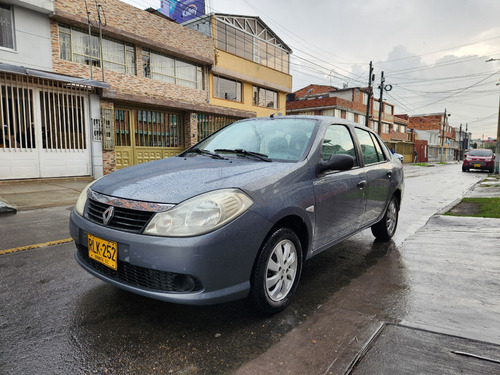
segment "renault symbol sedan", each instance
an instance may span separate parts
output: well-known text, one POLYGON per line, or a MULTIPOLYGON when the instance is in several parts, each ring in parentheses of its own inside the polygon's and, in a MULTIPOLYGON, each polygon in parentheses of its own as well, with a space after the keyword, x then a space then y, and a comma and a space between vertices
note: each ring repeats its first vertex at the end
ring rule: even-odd
POLYGON ((232 123, 177 156, 119 170, 95 181, 84 190, 70 216, 70 233, 76 244, 76 261, 89 273, 111 284, 137 294, 170 302, 196 305, 220 303, 249 297, 260 312, 277 313, 288 305, 297 289, 305 261, 345 239, 369 227, 377 240, 388 241, 396 231, 403 192, 403 172, 401 164, 391 153, 376 133, 365 127, 339 118, 316 116, 283 116, 272 118, 255 118, 232 123))

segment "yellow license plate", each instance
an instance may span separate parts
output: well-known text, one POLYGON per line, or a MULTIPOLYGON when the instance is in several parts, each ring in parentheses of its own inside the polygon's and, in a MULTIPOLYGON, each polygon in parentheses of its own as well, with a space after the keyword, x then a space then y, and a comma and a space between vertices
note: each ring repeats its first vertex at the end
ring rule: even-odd
POLYGON ((113 241, 108 241, 94 236, 88 233, 88 245, 89 257, 99 262, 112 269, 117 270, 117 266, 118 250, 117 243, 113 241))
POLYGON ((482 166, 479 164, 474 164, 475 169, 476 168, 480 168, 482 166))

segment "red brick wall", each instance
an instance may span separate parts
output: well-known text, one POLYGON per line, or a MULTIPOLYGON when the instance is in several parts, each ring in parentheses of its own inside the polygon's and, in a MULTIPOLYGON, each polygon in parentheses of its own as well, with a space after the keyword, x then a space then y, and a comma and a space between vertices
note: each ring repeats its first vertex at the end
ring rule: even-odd
POLYGON ((336 88, 332 86, 320 85, 310 85, 300 90, 299 90, 294 93, 296 98, 299 98, 308 95, 313 95, 318 94, 327 93, 330 91, 334 91, 338 90, 336 88))

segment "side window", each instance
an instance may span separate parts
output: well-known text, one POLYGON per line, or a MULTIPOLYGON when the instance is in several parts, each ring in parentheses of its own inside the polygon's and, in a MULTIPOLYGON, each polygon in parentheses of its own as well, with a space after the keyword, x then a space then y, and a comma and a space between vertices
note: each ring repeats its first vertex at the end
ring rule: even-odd
POLYGON ((325 137, 323 141, 322 150, 322 156, 323 160, 329 160, 332 155, 339 154, 344 154, 352 156, 354 159, 354 166, 359 166, 354 146, 354 143, 348 128, 342 125, 330 125, 325 133, 325 137))
POLYGON ((373 143, 374 143, 378 158, 379 161, 383 161, 387 160, 386 156, 383 151, 382 148, 381 143, 380 145, 379 141, 376 136, 370 133, 373 143))
MULTIPOLYGON (((375 145, 379 143, 374 143, 372 136, 369 132, 358 128, 356 128, 355 131, 360 143, 361 148, 365 165, 375 164, 379 162, 379 155, 377 149, 375 145)), ((380 150, 380 145, 379 148, 380 150)))

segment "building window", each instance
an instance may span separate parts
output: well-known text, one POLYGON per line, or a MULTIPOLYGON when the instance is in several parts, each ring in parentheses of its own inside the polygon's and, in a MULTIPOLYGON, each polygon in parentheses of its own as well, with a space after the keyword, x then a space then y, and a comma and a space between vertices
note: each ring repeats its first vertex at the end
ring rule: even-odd
POLYGON ((59 35, 60 57, 61 59, 99 67, 103 65, 105 70, 110 70, 115 72, 136 75, 136 58, 135 47, 129 44, 116 40, 105 38, 102 41, 102 59, 99 49, 99 38, 95 35, 91 35, 90 42, 88 33, 68 26, 59 25, 59 35))
POLYGON ((203 70, 201 66, 166 55, 147 50, 143 50, 142 56, 143 66, 143 75, 147 78, 191 88, 198 89, 203 89, 204 87, 203 70))
POLYGON ((390 105, 384 104, 384 113, 392 115, 393 113, 393 107, 390 105))
POLYGON ((14 36, 13 17, 12 6, 4 4, 0 4, 0 47, 6 47, 4 48, 14 49, 14 36))
POLYGON ((214 75, 213 79, 214 91, 214 97, 238 102, 242 102, 242 87, 241 82, 237 81, 214 75))
POLYGON ((365 125, 366 119, 365 115, 359 115, 358 113, 358 120, 357 122, 362 125, 365 125))
POLYGON ((354 121, 354 113, 350 112, 346 112, 346 119, 350 121, 354 121))
POLYGON ((267 89, 261 87, 253 86, 253 105, 263 107, 277 109, 278 107, 278 93, 275 91, 267 89))
POLYGON ((207 114, 197 114, 198 132, 198 142, 204 139, 216 131, 238 120, 237 118, 207 114))
POLYGON ((216 47, 221 50, 237 55, 246 59, 285 73, 289 73, 289 52, 284 49, 271 34, 260 25, 252 20, 248 20, 244 22, 240 19, 234 19, 235 25, 224 22, 218 19, 216 30, 216 47))
POLYGON ((179 147, 184 145, 184 140, 183 133, 180 128, 179 116, 177 114, 145 110, 137 110, 137 125, 135 131, 135 145, 142 147, 179 147))
POLYGON ((363 105, 367 105, 368 101, 368 94, 364 93, 362 93, 362 101, 363 105))

